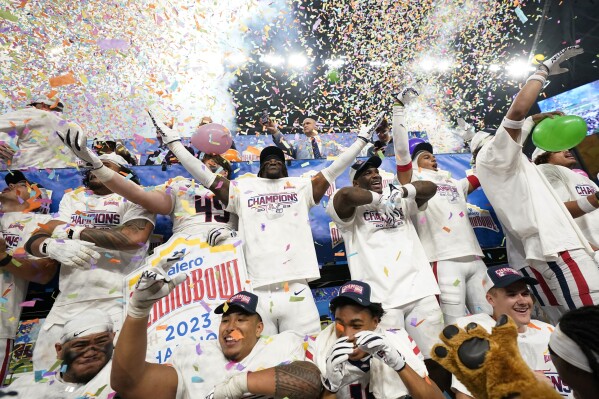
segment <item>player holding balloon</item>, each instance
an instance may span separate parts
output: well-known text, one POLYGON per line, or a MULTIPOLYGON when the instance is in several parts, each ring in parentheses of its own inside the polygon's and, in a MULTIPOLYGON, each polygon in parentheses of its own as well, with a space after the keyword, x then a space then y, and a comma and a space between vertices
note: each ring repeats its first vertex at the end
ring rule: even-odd
POLYGON ((330 165, 311 178, 288 177, 283 151, 276 147, 267 147, 260 153, 260 171, 257 179, 245 179, 232 183, 226 178, 215 174, 197 159, 189 155, 181 143, 179 135, 159 121, 154 122, 163 135, 163 140, 178 158, 186 169, 200 182, 214 192, 216 198, 226 205, 226 210, 237 214, 240 218, 239 228, 245 240, 244 249, 249 277, 256 294, 260 296, 266 335, 293 329, 306 335, 320 331, 320 319, 307 282, 320 277, 308 215, 309 209, 319 202, 331 184, 346 169, 369 140, 382 119, 380 114, 374 124, 362 130, 353 144, 330 165))
POLYGON ((550 115, 544 113, 524 119, 536 100, 548 76, 562 73, 569 70, 560 67, 561 63, 583 52, 578 46, 572 46, 561 51, 543 63, 527 81, 514 100, 497 132, 494 136, 479 131, 472 140, 471 147, 481 185, 494 208, 507 236, 511 242, 516 256, 508 251, 511 266, 518 269, 530 265, 536 276, 542 275, 561 306, 570 309, 599 303, 599 270, 592 257, 592 249, 555 191, 542 173, 522 152, 522 146, 534 125, 550 115), (522 262, 515 263, 515 258, 522 258, 522 262))
POLYGON ((486 293, 482 284, 486 274, 486 267, 481 258, 483 254, 468 217, 466 196, 481 185, 475 175, 459 180, 452 178, 448 172, 439 170, 431 144, 418 139, 408 140, 408 132, 405 126, 405 107, 419 95, 414 88, 407 88, 402 91, 393 107, 393 119, 392 128, 396 158, 398 181, 404 185, 415 181, 426 180, 434 182, 437 186, 436 195, 429 200, 426 208, 417 212, 413 217, 413 221, 440 288, 440 304, 446 324, 453 324, 456 319, 470 313, 490 313, 491 309, 485 298, 486 293))

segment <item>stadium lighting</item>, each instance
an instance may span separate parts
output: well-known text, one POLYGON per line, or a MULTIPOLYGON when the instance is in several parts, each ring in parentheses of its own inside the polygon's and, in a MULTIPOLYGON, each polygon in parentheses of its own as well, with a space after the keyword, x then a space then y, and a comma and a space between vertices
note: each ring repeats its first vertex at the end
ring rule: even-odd
POLYGON ((508 65, 507 65, 505 69, 508 75, 512 77, 520 77, 524 76, 535 69, 525 60, 517 60, 508 65))
POLYGON ((440 60, 437 62, 436 69, 438 69, 440 71, 446 71, 450 69, 452 65, 451 61, 447 60, 440 60))
POLYGON ((435 67, 435 63, 433 59, 427 57, 422 59, 419 64, 420 68, 426 71, 430 71, 434 69, 435 67))
POLYGON ((337 59, 330 59, 325 61, 325 63, 333 69, 342 67, 345 63, 345 61, 343 58, 339 58, 337 59))
POLYGON ((282 64, 286 61, 283 57, 273 54, 265 54, 259 59, 263 62, 272 66, 277 66, 282 64))
POLYGON ((302 68, 309 64, 307 63, 309 62, 306 56, 300 53, 296 53, 298 54, 294 54, 290 55, 287 61, 287 64, 292 67, 297 68, 302 68))
POLYGON ((389 66, 389 64, 388 62, 380 61, 376 60, 378 61, 369 61, 369 65, 375 67, 384 67, 389 66))
POLYGON ((496 72, 500 70, 500 66, 496 64, 492 64, 489 66, 489 70, 493 72, 496 72))
POLYGON ((236 65, 240 65, 245 63, 248 61, 248 57, 244 54, 242 53, 230 53, 226 58, 226 59, 229 64, 236 65))

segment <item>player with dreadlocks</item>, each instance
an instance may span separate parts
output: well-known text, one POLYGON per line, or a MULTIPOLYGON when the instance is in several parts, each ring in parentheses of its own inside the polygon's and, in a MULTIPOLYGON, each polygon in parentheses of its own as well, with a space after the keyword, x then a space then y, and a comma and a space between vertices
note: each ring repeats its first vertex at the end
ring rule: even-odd
POLYGON ((599 306, 585 306, 564 314, 552 335, 549 344, 549 349, 552 360, 564 382, 572 388, 577 399, 593 399, 599 397, 599 334, 599 306))

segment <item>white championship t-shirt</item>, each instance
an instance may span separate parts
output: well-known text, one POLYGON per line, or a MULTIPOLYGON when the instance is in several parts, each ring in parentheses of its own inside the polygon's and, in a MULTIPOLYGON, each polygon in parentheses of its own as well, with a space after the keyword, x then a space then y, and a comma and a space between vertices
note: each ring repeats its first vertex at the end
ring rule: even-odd
MULTIPOLYGON (((560 252, 584 248, 590 250, 587 243, 582 240, 582 234, 562 203, 556 198, 556 194, 545 177, 534 164, 530 162, 522 152, 522 145, 514 141, 505 129, 500 126, 495 136, 478 152, 476 163, 477 176, 503 227, 517 240, 522 241, 523 257, 528 260, 549 261, 555 260, 560 252)), ((521 138, 526 136, 522 133, 521 138)))
MULTIPOLYGON (((373 392, 385 395, 384 397, 398 398, 409 394, 408 390, 397 373, 392 369, 379 360, 371 360, 363 362, 349 362, 352 364, 345 368, 346 375, 343 385, 336 394, 337 399, 367 399, 374 398, 373 392)), ((375 332, 386 337, 391 344, 404 356, 407 364, 420 376, 424 377, 428 375, 423 356, 415 342, 408 334, 405 329, 383 330, 377 328, 375 332)), ((326 359, 332 346, 337 339, 335 331, 335 322, 328 326, 315 337, 309 338, 306 358, 318 366, 322 375, 326 377, 326 359)))
MULTIPOLYGON (((39 228, 38 224, 45 224, 52 218, 48 215, 32 213, 12 212, 6 212, 0 218, 0 227, 2 235, 6 243, 7 253, 13 257, 13 265, 23 259, 39 259, 24 252, 24 245, 31 235, 31 233, 39 228), (15 255, 15 250, 20 247, 22 249, 15 255)), ((0 305, 0 338, 14 339, 17 331, 22 308, 20 305, 25 299, 27 292, 28 282, 16 276, 9 272, 3 271, 0 283, 0 290, 2 294, 0 305)))
MULTIPOLYGON (((140 243, 139 249, 123 251, 111 250, 94 246, 93 249, 100 253, 101 257, 91 270, 84 270, 62 266, 59 279, 59 288, 61 292, 56 299, 55 306, 67 305, 76 302, 113 298, 117 299, 123 296, 123 277, 135 270, 142 264, 147 250, 147 243, 140 243)), ((133 203, 114 193, 103 196, 94 195, 91 191, 79 188, 64 195, 59 206, 59 215, 57 219, 71 224, 94 228, 106 229, 124 224, 128 221, 138 219, 145 219, 154 224, 155 216, 140 206, 133 203)), ((69 306, 63 306, 62 323, 74 315, 67 315, 69 306)), ((73 306, 73 311, 79 310, 73 306)), ((56 319, 53 323, 60 323, 56 319)), ((59 316, 54 312, 54 317, 59 316)))
MULTIPOLYGON (((565 167, 551 164, 543 164, 537 166, 548 180, 562 201, 575 201, 581 198, 584 198, 599 191, 599 187, 590 179, 565 167)), ((586 239, 594 246, 599 247, 599 209, 574 219, 586 239)))
POLYGON ((275 179, 267 179, 259 178, 243 178, 235 181, 231 181, 227 211, 235 213, 239 216, 239 228, 244 240, 243 246, 249 277, 254 288, 280 282, 305 279, 310 281, 320 277, 319 270, 309 218, 309 209, 316 204, 313 199, 312 182, 310 178, 290 177, 275 179))
POLYGON ((10 165, 12 169, 43 168, 60 168, 76 166, 76 157, 64 144, 56 133, 56 131, 66 132, 68 128, 82 129, 75 124, 69 123, 54 112, 40 110, 33 107, 28 107, 20 110, 0 115, 0 140, 16 145, 19 149, 15 154, 10 165))
MULTIPOLYGON (((571 393, 571 389, 561 380, 553 363, 550 356, 548 347, 550 336, 555 328, 551 325, 538 320, 531 320, 524 333, 518 333, 518 346, 522 357, 528 366, 534 371, 538 371, 542 372, 549 378, 557 392, 566 398, 571 393)), ((477 323, 490 333, 497 322, 492 317, 486 314, 474 314, 474 315, 458 318, 456 324, 463 328, 470 323, 477 323)), ((452 382, 452 388, 471 396, 466 387, 453 375, 452 382)))
MULTIPOLYGON (((172 363, 178 375, 177 399, 187 399, 206 398, 213 390, 215 385, 226 381, 234 375, 244 371, 256 371, 292 362, 305 360, 304 337, 292 331, 286 331, 269 337, 262 336, 258 341, 248 356, 240 362, 231 361, 224 357, 219 342, 214 340, 196 342, 180 345, 173 356, 172 363)), ((263 397, 249 395, 253 398, 263 397)))
POLYGON ((422 170, 413 172, 412 181, 423 180, 434 182, 437 186, 437 191, 435 196, 428 200, 426 209, 418 212, 411 218, 430 262, 452 259, 468 256, 484 256, 469 219, 466 199, 468 194, 469 184, 467 179, 458 180, 451 178, 449 172, 443 171, 422 170))
POLYGON ((3 389, 5 392, 14 391, 18 392, 17 398, 34 398, 55 399, 110 399, 115 397, 115 392, 110 386, 110 376, 112 361, 109 361, 92 380, 86 384, 82 384, 64 382, 60 375, 60 370, 45 373, 40 380, 36 382, 33 374, 28 374, 15 380, 7 387, 3 389))
MULTIPOLYGON (((431 295, 439 295, 439 290, 427 257, 413 225, 408 216, 416 212, 417 206, 414 200, 403 199, 400 209, 401 216, 397 218, 387 218, 372 205, 357 206, 351 218, 343 220, 337 214, 334 208, 334 193, 331 197, 326 210, 338 227, 343 237, 346 248, 346 255, 352 279, 366 281, 371 285, 372 301, 381 303, 385 309, 400 306, 431 295)), ((382 190, 384 195, 389 193, 389 187, 382 190)))
POLYGON ((224 224, 233 230, 237 229, 238 216, 224 210, 224 205, 214 197, 213 193, 202 185, 195 182, 194 180, 182 177, 176 177, 155 188, 161 190, 171 196, 173 205, 170 215, 173 222, 173 234, 179 233, 199 235, 204 239, 206 234, 212 229, 216 227, 220 227, 224 224))

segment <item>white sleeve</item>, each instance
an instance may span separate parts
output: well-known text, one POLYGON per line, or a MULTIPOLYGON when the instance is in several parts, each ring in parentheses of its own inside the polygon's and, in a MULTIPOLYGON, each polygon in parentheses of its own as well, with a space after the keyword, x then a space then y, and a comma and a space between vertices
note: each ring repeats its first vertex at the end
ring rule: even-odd
POLYGON ((38 118, 34 111, 33 113, 31 108, 26 108, 14 112, 10 112, 0 116, 0 132, 5 133, 16 131, 21 134, 26 125, 25 121, 27 120, 29 125, 32 118, 38 118))
POLYGON ((337 225, 344 226, 348 226, 354 223, 357 207, 354 210, 354 212, 350 218, 344 219, 340 218, 335 210, 334 203, 333 199, 337 192, 334 192, 330 197, 326 208, 326 212, 337 225))
POLYGON ((138 219, 144 219, 150 221, 155 226, 155 215, 139 205, 136 204, 129 201, 124 202, 124 208, 122 224, 126 223, 128 221, 138 219))
POLYGON ((303 183, 305 187, 302 191, 304 192, 306 197, 305 199, 309 209, 316 205, 315 200, 314 202, 313 188, 312 181, 311 179, 301 178, 306 181, 304 182, 303 183))
POLYGON ((229 200, 227 205, 225 211, 239 215, 241 206, 240 201, 240 190, 239 186, 240 182, 239 181, 231 180, 229 186, 229 200))
POLYGON ((454 178, 454 183, 455 183, 459 191, 461 191, 467 199, 470 182, 466 179, 468 178, 462 178, 464 179, 456 180, 454 178))
POLYGON ((547 165, 543 164, 537 166, 538 168, 545 176, 562 201, 565 202, 570 200, 570 194, 567 186, 567 182, 559 171, 557 167, 553 165, 547 165))
POLYGON ((64 221, 66 223, 71 223, 71 216, 76 212, 76 208, 74 206, 73 202, 75 194, 73 192, 69 192, 64 194, 59 204, 58 215, 56 218, 56 220, 64 221))
POLYGON ((507 131, 501 125, 495 135, 480 151, 477 156, 476 161, 477 167, 482 165, 495 170, 499 169, 504 171, 511 170, 515 170, 522 154, 522 146, 513 140, 507 131))

